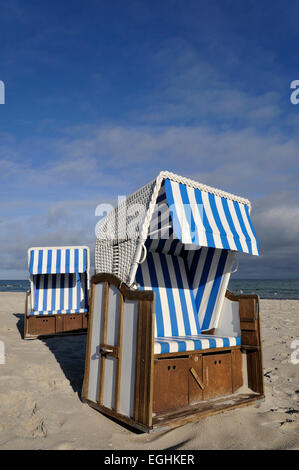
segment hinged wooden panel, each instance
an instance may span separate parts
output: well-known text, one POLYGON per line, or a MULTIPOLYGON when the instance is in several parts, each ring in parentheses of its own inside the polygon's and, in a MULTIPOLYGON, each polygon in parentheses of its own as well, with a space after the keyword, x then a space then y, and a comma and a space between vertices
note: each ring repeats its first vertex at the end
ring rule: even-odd
POLYGON ((214 354, 203 356, 203 371, 204 399, 208 399, 220 396, 228 395, 232 393, 232 372, 231 353, 225 353, 223 354, 214 354))
POLYGON ((189 400, 188 393, 188 386, 189 358, 177 358, 175 359, 164 359, 155 361, 154 370, 154 389, 153 412, 157 412, 174 409, 188 405, 189 400))
POLYGON ((42 316, 44 317, 38 316, 40 317, 31 316, 29 319, 29 329, 28 333, 32 335, 46 335, 55 332, 55 317, 53 316, 42 316))
POLYGON ((82 315, 77 315, 65 314, 64 318, 63 316, 64 327, 64 331, 69 331, 82 329, 83 325, 82 324, 82 315))

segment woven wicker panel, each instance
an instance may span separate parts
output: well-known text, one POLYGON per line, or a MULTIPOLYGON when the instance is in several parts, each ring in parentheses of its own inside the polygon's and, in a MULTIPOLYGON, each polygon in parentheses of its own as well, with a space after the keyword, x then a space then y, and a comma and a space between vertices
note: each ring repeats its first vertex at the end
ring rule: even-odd
POLYGON ((137 246, 140 241, 141 229, 152 198, 153 190, 156 184, 156 179, 131 195, 108 214, 98 228, 95 253, 95 269, 96 273, 105 272, 114 274, 120 278, 123 282, 128 283, 130 270, 136 253, 137 246), (140 209, 136 213, 135 208, 140 209))

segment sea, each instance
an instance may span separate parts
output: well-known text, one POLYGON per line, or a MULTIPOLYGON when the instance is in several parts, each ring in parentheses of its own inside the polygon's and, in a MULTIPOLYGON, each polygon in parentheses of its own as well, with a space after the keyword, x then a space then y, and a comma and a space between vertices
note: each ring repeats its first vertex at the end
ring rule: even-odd
MULTIPOLYGON (((289 280, 285 279, 281 280, 277 279, 264 279, 260 280, 256 279, 231 279, 229 283, 228 289, 235 294, 256 294, 263 299, 299 299, 299 279, 293 279, 289 280)), ((26 292, 29 288, 29 280, 0 280, 0 292, 26 292)))

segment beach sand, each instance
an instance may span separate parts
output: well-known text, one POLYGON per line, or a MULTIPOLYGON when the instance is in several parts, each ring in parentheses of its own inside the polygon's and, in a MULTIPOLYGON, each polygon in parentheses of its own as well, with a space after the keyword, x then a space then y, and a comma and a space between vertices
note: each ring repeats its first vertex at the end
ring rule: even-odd
POLYGON ((215 415, 175 429, 150 435, 134 431, 94 410, 79 400, 83 377, 85 353, 86 335, 73 336, 24 341, 22 337, 25 293, 0 293, 0 340, 5 343, 6 362, 0 368, 0 449, 104 449, 108 450, 131 449, 187 449, 299 449, 299 364, 291 363, 291 354, 296 352, 291 347, 294 340, 299 340, 299 300, 261 300, 261 309, 266 399, 258 404, 215 415))

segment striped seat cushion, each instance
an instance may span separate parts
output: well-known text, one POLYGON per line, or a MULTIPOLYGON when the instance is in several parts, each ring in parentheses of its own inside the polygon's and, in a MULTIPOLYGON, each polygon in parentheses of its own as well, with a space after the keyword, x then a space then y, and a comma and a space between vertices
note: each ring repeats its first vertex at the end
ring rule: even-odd
POLYGON ((188 336, 182 337, 178 336, 174 337, 161 337, 155 338, 154 343, 154 354, 160 354, 174 352, 181 352, 186 351, 201 350, 213 348, 231 347, 241 345, 241 337, 225 337, 221 336, 201 335, 195 335, 193 336, 188 336))
POLYGON ((148 252, 146 259, 138 268, 136 276, 136 280, 140 285, 140 289, 150 290, 154 290, 156 297, 155 316, 156 320, 155 329, 155 337, 165 337, 176 336, 197 335, 201 333, 193 293, 187 272, 188 268, 185 260, 181 257, 159 253, 148 252))
POLYGON ((31 311, 31 315, 52 314, 66 314, 83 313, 88 311, 87 273, 57 274, 49 274, 33 275, 33 302, 31 311))

